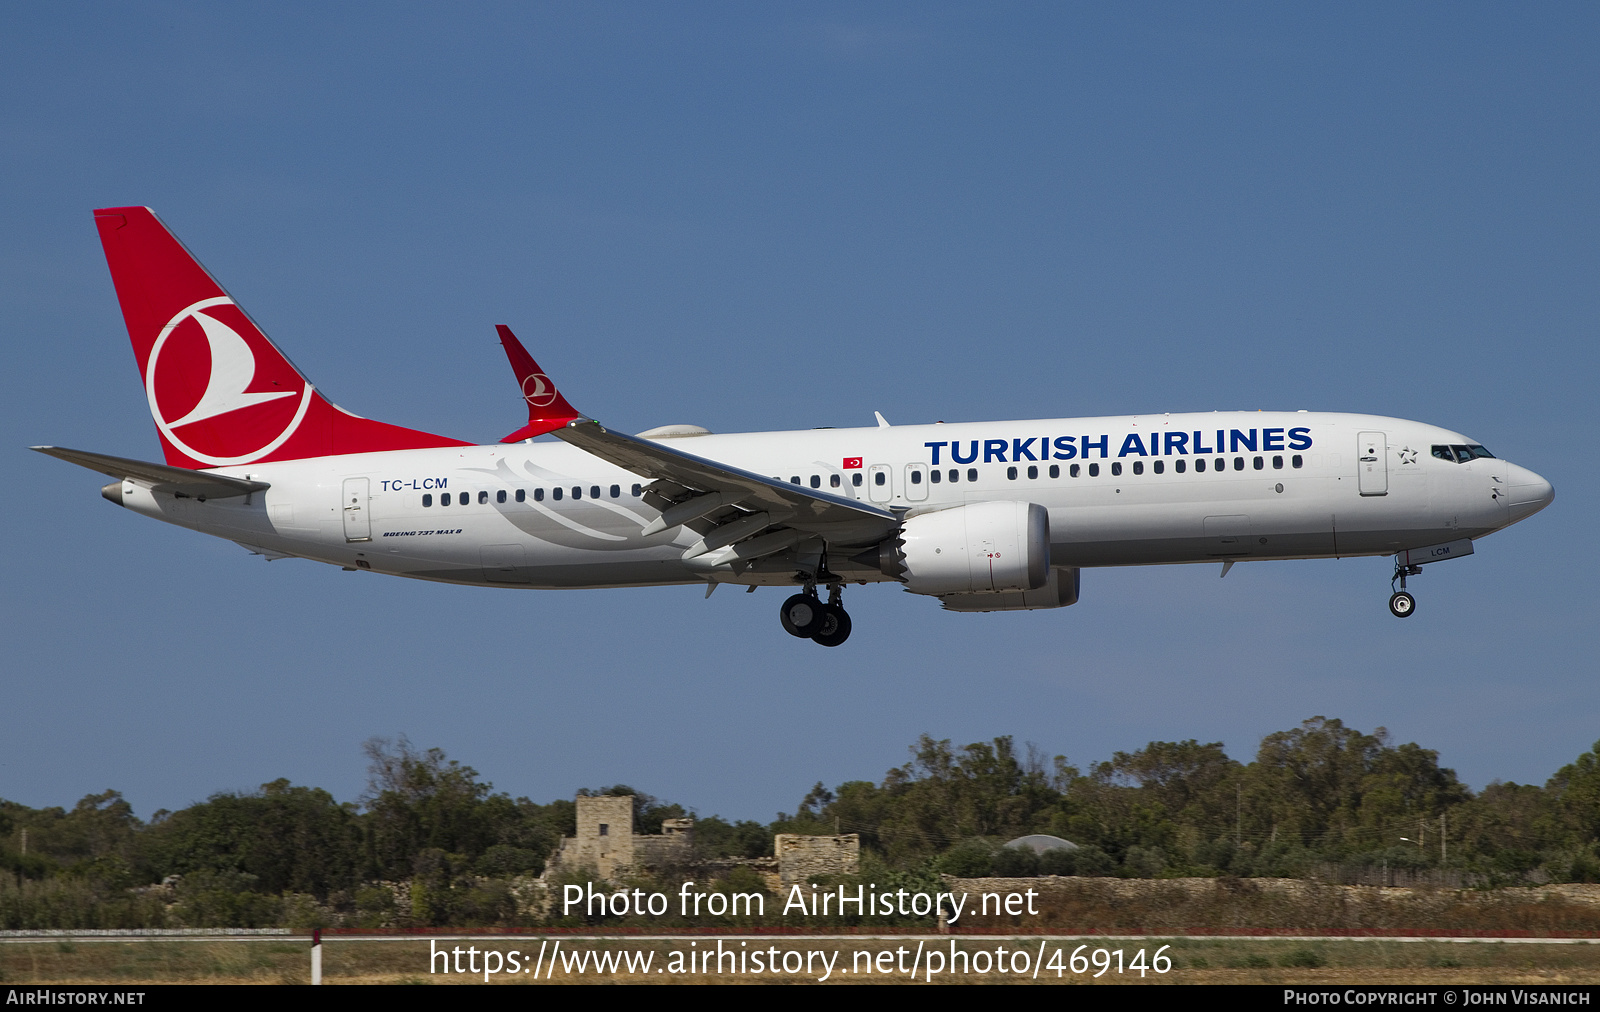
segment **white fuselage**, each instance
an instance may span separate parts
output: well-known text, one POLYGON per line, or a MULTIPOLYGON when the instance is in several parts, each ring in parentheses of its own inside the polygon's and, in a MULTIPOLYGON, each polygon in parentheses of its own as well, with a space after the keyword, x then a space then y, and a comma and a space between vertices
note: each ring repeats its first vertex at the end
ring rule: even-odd
MULTIPOLYGON (((1085 567, 1374 555, 1486 535, 1537 511, 1552 498, 1551 485, 1529 470, 1496 458, 1441 459, 1432 448, 1475 444, 1459 433, 1412 421, 1373 416, 1298 412, 1216 412, 1191 414, 920 425, 678 437, 669 445, 703 458, 913 515, 983 501, 1026 501, 1048 509, 1051 566, 1085 567)), ((235 541, 272 556, 293 556, 406 577, 470 584, 548 588, 610 587, 713 582, 793 584, 794 566, 780 557, 737 570, 682 556, 700 535, 680 527, 641 537, 644 526, 659 514, 636 493, 648 481, 559 441, 367 453, 224 468, 216 472, 266 482, 272 487, 249 496, 203 501, 158 493, 131 481, 122 484, 122 505, 165 521, 235 541)), ((883 572, 829 554, 827 567, 849 581, 887 581, 883 572)))

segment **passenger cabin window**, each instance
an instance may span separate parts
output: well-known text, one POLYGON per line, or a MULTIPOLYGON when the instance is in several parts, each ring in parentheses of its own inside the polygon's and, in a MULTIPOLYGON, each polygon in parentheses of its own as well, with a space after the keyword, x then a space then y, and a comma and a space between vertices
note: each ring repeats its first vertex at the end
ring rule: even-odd
POLYGON ((555 501, 560 501, 563 497, 563 489, 560 487, 554 487, 551 492, 552 499, 555 501))
POLYGON ((632 484, 632 491, 631 493, 633 497, 640 497, 642 494, 642 485, 638 483, 632 484))
POLYGON ((916 485, 922 484, 923 477, 921 470, 912 470, 910 477, 911 484, 916 485))
POLYGON ((590 488, 590 498, 597 499, 601 498, 601 487, 597 485, 590 488))
POLYGON ((937 469, 935 469, 931 471, 930 470, 929 479, 931 483, 941 483, 943 478, 943 472, 937 469))
POLYGON ((615 484, 610 487, 610 497, 614 499, 620 498, 621 490, 620 486, 615 484))
MULTIPOLYGON (((478 500, 479 504, 487 504, 489 499, 487 491, 480 491, 478 494, 478 500)), ((504 501, 504 497, 502 492, 501 497, 501 501, 504 501)))
POLYGON ((1282 469, 1284 465, 1284 458, 1280 455, 1275 455, 1272 459, 1272 465, 1274 469, 1282 469))
POLYGON ((1018 476, 1018 469, 1014 466, 1007 468, 1007 478, 1010 480, 1016 480, 1018 476))
POLYGON ((515 489, 515 501, 519 503, 525 502, 526 498, 526 490, 521 488, 515 489))
POLYGON ((801 477, 797 475, 795 476, 791 476, 790 481, 793 484, 798 485, 802 484, 801 477))
POLYGON ((1037 479, 1039 475, 1039 471, 1038 466, 1030 465, 1027 470, 1027 475, 1029 479, 1037 479))
POLYGON ((1144 471, 1144 465, 1143 461, 1134 461, 1132 467, 1133 473, 1136 475, 1141 475, 1144 471))
POLYGON ((1245 469, 1245 459, 1241 456, 1234 458, 1234 470, 1241 471, 1245 469))
POLYGON ((887 478, 886 472, 880 471, 873 475, 874 484, 878 486, 882 486, 886 484, 887 478))
POLYGON ((1296 454, 1291 457, 1291 464, 1293 468, 1298 469, 1303 467, 1303 458, 1301 454, 1296 454))
POLYGON ((433 503, 433 496, 430 494, 424 494, 422 498, 422 506, 425 508, 431 507, 433 503))
POLYGON ((1088 474, 1092 477, 1097 477, 1100 471, 1100 467, 1098 463, 1091 463, 1088 468, 1088 474))
POLYGON ((1214 470, 1219 472, 1226 470, 1226 458, 1219 457, 1214 460, 1214 470))
POLYGON ((1204 472, 1206 469, 1206 460, 1203 458, 1197 458, 1195 461, 1195 468, 1196 472, 1204 472))
POLYGON ((1180 457, 1174 462, 1174 466, 1176 473, 1185 473, 1187 465, 1185 460, 1180 457))
POLYGON ((1049 469, 1049 477, 1053 479, 1060 477, 1060 465, 1052 464, 1049 469))
POLYGON ((1153 462, 1152 466, 1154 474, 1162 474, 1164 471, 1164 462, 1159 459, 1153 462))
POLYGON ((841 476, 837 474, 832 474, 829 479, 830 487, 835 488, 841 487, 842 481, 841 476))
POLYGON ((1114 476, 1120 476, 1123 472, 1123 464, 1119 461, 1113 463, 1111 466, 1111 474, 1114 476))
POLYGON ((820 475, 812 474, 809 480, 810 487, 818 490, 821 486, 821 479, 820 475))
POLYGON ((967 471, 967 482, 976 482, 978 479, 978 470, 975 468, 969 468, 967 471))
MULTIPOLYGON (((471 504, 471 494, 463 492, 458 495, 459 506, 466 506, 471 504)), ((482 501, 486 502, 487 498, 486 493, 479 493, 482 497, 482 501)))
POLYGON ((452 498, 450 493, 442 493, 440 497, 440 502, 441 506, 450 506, 452 503, 452 498))
POLYGON ((582 487, 576 486, 571 488, 571 498, 574 500, 581 500, 582 496, 582 487))
POLYGON ((960 474, 959 469, 951 468, 948 473, 950 482, 955 483, 959 482, 960 474))
POLYGON ((1080 476, 1080 464, 1071 464, 1069 471, 1070 477, 1075 478, 1080 476))
POLYGON ((543 488, 536 488, 534 491, 534 501, 543 501, 545 497, 545 493, 543 488))
POLYGON ((852 484, 855 487, 860 487, 863 483, 863 476, 859 471, 851 476, 852 484))

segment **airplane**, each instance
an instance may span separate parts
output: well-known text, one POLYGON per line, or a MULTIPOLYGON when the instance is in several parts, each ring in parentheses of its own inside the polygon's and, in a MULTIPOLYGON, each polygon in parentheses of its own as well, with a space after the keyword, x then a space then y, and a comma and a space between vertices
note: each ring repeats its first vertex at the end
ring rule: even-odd
POLYGON ((139 514, 230 540, 269 560, 296 556, 356 570, 456 584, 509 588, 605 588, 695 584, 787 587, 779 621, 789 634, 832 647, 846 642, 853 625, 841 602, 845 584, 894 583, 958 613, 1051 609, 1077 602, 1083 568, 1210 562, 1227 571, 1239 561, 1392 556, 1390 612, 1408 618, 1417 605, 1405 582, 1425 565, 1472 554, 1474 541, 1537 513, 1554 499, 1552 483, 1457 432, 1395 417, 1315 412, 1223 412, 894 425, 878 414, 876 427, 720 434, 692 425, 667 425, 637 434, 621 433, 576 410, 505 325, 497 329, 527 406, 528 423, 497 444, 481 445, 355 416, 325 399, 147 207, 112 207, 93 212, 166 461, 155 463, 51 446, 32 448, 112 477, 102 497, 139 514))

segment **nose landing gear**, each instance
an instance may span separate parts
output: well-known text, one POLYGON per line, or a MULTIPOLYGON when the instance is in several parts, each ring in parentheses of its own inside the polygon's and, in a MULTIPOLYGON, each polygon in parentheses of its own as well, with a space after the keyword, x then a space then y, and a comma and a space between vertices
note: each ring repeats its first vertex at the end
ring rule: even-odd
POLYGON ((1397 561, 1395 573, 1391 581, 1392 590, 1397 580, 1399 589, 1392 594, 1388 604, 1391 614, 1398 618, 1408 618, 1414 613, 1416 606, 1415 598, 1406 589, 1406 580, 1408 576, 1421 575, 1421 565, 1402 565, 1397 561))
POLYGON ((798 638, 808 638, 821 645, 831 647, 840 645, 848 639, 852 628, 851 620, 842 606, 842 586, 838 583, 829 585, 829 601, 825 604, 817 597, 815 584, 808 585, 804 592, 791 596, 780 606, 780 621, 785 631, 798 638))

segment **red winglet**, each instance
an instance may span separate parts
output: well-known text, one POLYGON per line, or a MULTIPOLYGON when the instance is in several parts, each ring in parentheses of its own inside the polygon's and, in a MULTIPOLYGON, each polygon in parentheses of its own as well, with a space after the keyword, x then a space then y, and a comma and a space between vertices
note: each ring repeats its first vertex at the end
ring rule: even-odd
POLYGON ((548 376, 544 374, 507 325, 497 325, 497 330, 509 362, 515 373, 524 399, 528 406, 528 424, 503 438, 502 443, 518 442, 553 431, 582 416, 573 409, 548 376))

